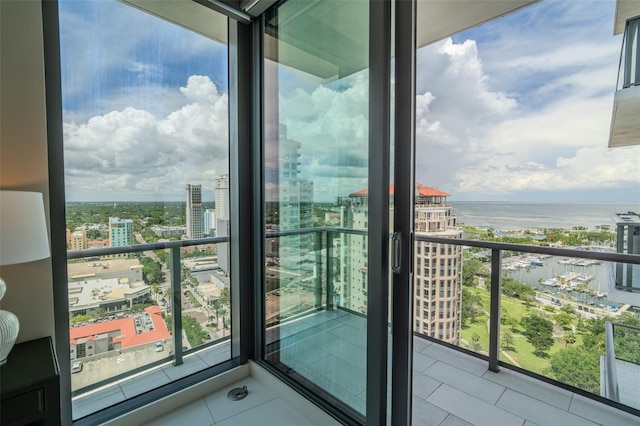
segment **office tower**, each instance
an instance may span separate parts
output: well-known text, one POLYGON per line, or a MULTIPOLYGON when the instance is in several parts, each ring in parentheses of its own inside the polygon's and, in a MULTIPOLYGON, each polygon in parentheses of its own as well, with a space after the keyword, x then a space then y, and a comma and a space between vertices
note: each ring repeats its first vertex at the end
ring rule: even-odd
MULTIPOLYGON (((215 235, 218 237, 230 237, 230 224, 229 220, 230 216, 229 181, 229 174, 223 174, 215 180, 215 235)), ((227 275, 230 271, 230 248, 229 243, 218 243, 218 265, 222 271, 227 275)))
POLYGON ((203 220, 202 197, 202 185, 196 185, 188 184, 186 187, 187 196, 186 203, 186 214, 187 236, 188 239, 195 239, 203 237, 203 220))
POLYGON ((204 213, 203 232, 211 236, 215 236, 216 218, 215 209, 206 209, 204 213))
MULTIPOLYGON (((430 243, 416 242, 414 249, 414 331, 452 343, 458 343, 460 335, 460 299, 462 280, 462 248, 458 246, 430 243)), ((367 313, 367 237, 363 235, 347 235, 342 236, 341 255, 344 263, 340 272, 342 285, 337 299, 338 303, 349 309, 363 313, 367 313)), ((416 183, 415 198, 415 233, 450 238, 462 238, 462 232, 455 228, 456 220, 450 204, 446 204, 447 193, 416 183)), ((364 230, 368 229, 368 190, 365 189, 351 194, 342 201, 341 227, 364 230)), ((393 199, 394 186, 390 185, 390 198, 393 199)), ((393 224, 393 207, 391 207, 390 220, 393 224)))
MULTIPOLYGON (((309 228, 313 227, 313 182, 300 178, 299 162, 301 143, 287 138, 287 127, 281 124, 279 129, 278 162, 279 216, 279 230, 284 231, 309 228)), ((313 263, 311 252, 313 248, 314 238, 312 234, 281 237, 279 242, 280 262, 281 266, 289 269, 298 267, 306 263, 313 263)))
POLYGON ((114 247, 132 245, 134 244, 133 231, 133 220, 129 219, 120 219, 117 217, 109 217, 109 246, 114 247))
POLYGON ((229 174, 225 174, 218 177, 215 181, 215 213, 217 219, 230 219, 229 200, 229 174))

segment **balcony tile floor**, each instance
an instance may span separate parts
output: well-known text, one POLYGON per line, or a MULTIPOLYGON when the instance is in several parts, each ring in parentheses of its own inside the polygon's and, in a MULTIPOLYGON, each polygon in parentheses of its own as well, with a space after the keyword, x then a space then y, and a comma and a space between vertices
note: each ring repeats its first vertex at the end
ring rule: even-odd
MULTIPOLYGON (((414 336, 413 389, 413 423, 417 425, 566 425, 639 425, 640 418, 557 387, 504 368, 498 373, 488 371, 488 362, 424 339, 414 336)), ((286 323, 267 333, 267 341, 280 342, 273 349, 274 358, 291 369, 292 374, 298 374, 328 391, 341 401, 361 412, 365 409, 365 375, 366 341, 364 337, 366 321, 363 317, 338 310, 323 312, 286 323)))
MULTIPOLYGON (((498 373, 488 371, 487 362, 421 338, 414 336, 413 391, 413 424, 446 426, 465 425, 517 425, 521 426, 548 425, 603 425, 620 426, 640 424, 640 418, 557 387, 504 368, 498 373)), ((339 400, 359 410, 364 410, 365 392, 364 355, 365 357, 364 318, 341 311, 327 311, 282 324, 267 333, 267 341, 271 342, 280 362, 290 367, 292 372, 308 379, 331 393, 339 400)), ((249 378, 205 396, 148 423, 154 425, 189 423, 195 425, 301 425, 312 424, 254 378, 249 378), (245 384, 252 390, 245 401, 231 402, 225 397, 229 389, 245 384)), ((160 384, 170 376, 163 370, 176 368, 169 365, 159 369, 165 378, 149 373, 96 392, 94 397, 102 406, 123 400, 145 388, 144 383, 160 384)), ((77 401, 73 409, 91 411, 91 402, 77 401)), ((198 364, 208 358, 201 352, 194 362, 198 364)), ((188 361, 185 370, 190 369, 188 361)))

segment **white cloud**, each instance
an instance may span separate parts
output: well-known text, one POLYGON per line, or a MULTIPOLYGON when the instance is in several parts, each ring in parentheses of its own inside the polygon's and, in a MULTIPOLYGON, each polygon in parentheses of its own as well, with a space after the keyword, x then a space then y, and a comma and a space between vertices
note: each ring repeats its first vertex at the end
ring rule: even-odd
POLYGON ((211 189, 216 175, 228 171, 228 96, 220 93, 208 77, 192 76, 181 90, 187 104, 165 117, 155 117, 148 112, 130 107, 91 118, 84 124, 64 123, 65 166, 67 177, 67 191, 71 199, 93 199, 98 196, 104 199, 119 200, 129 199, 140 200, 168 197, 172 199, 182 199, 182 187, 187 183, 200 183, 211 189))
POLYGON ((506 199, 515 194, 535 191, 538 197, 545 197, 544 193, 563 191, 590 190, 590 201, 596 201, 611 189, 637 186, 640 176, 640 147, 607 149, 620 43, 610 32, 611 18, 598 10, 577 11, 565 2, 542 2, 507 20, 498 20, 470 32, 470 36, 478 36, 481 42, 446 40, 418 51, 417 144, 417 180, 452 193, 455 199, 506 199))
POLYGON ((637 148, 610 149, 603 147, 583 148, 577 150, 575 156, 568 158, 558 157, 552 167, 546 167, 541 164, 533 162, 499 164, 490 160, 480 165, 459 170, 456 176, 460 184, 458 189, 462 192, 471 193, 487 193, 492 190, 496 194, 506 194, 522 191, 568 191, 590 189, 605 189, 637 184, 640 177, 640 169, 638 165, 639 153, 637 148))
MULTIPOLYGON (((301 178, 313 181, 314 199, 322 201, 333 201, 339 196, 343 196, 367 187, 368 153, 368 76, 366 71, 362 71, 337 82, 324 85, 316 83, 316 87, 306 90, 281 88, 279 121, 287 127, 287 138, 300 142, 300 164, 301 178)), ((268 148, 269 153, 275 151, 268 148)), ((270 161, 274 166, 276 161, 270 161)))

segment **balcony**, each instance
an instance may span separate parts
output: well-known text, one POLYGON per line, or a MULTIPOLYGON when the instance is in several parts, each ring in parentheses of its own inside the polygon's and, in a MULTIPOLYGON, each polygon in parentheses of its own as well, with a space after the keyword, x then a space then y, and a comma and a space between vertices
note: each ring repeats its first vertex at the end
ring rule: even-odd
MULTIPOLYGON (((624 36, 622 46, 618 81, 614 99, 613 113, 610 134, 609 147, 617 147, 635 145, 639 144, 640 125, 637 119, 640 114, 640 17, 624 22, 624 36)), ((622 32, 620 26, 616 24, 616 34, 622 32)), ((630 10, 628 16, 635 16, 630 10)), ((637 13, 637 5, 629 7, 634 7, 637 13)))
MULTIPOLYGON (((473 424, 521 424, 525 421, 542 424, 636 424, 640 399, 625 391, 628 381, 633 375, 624 373, 622 363, 630 364, 627 359, 616 361, 617 376, 613 374, 607 356, 603 356, 597 367, 600 372, 600 393, 554 379, 548 372, 532 371, 512 357, 501 342, 500 325, 505 306, 514 303, 501 288, 502 280, 511 272, 503 267, 503 256, 510 254, 506 267, 527 256, 536 255, 549 259, 584 259, 596 262, 625 262, 630 265, 640 264, 637 255, 450 239, 418 234, 416 241, 451 245, 490 251, 490 269, 486 335, 480 336, 476 347, 462 337, 458 345, 446 344, 437 339, 415 333, 413 341, 413 415, 415 423, 444 424, 461 420, 473 424), (617 396, 609 389, 621 389, 617 396), (625 377, 616 384, 610 380, 625 377)), ((280 239, 280 246, 291 236, 297 244, 308 239, 312 250, 296 262, 271 268, 269 272, 282 279, 272 283, 265 295, 265 368, 274 375, 328 400, 330 404, 358 418, 364 414, 366 395, 366 309, 349 307, 337 273, 339 250, 348 247, 348 236, 356 234, 359 247, 364 232, 330 227, 304 230, 272 232, 266 238, 280 239)), ((74 417, 78 418, 184 377, 189 377, 201 370, 215 369, 231 359, 229 336, 183 350, 185 343, 182 322, 177 321, 169 346, 176 352, 125 372, 121 371, 74 392, 74 417)), ((68 259, 79 259, 91 256, 168 249, 176 264, 180 264, 181 248, 185 246, 226 242, 225 238, 219 238, 71 252, 68 259)), ((596 301, 599 296, 585 293, 582 299, 573 300, 544 289, 561 290, 541 283, 536 301, 554 315, 553 305, 557 299, 573 306, 586 317, 608 311, 591 303, 589 297, 596 301)), ((172 269, 170 286, 172 293, 168 310, 180 319, 185 293, 181 287, 182 277, 172 269)), ((112 361, 116 370, 128 353, 124 351, 95 358, 112 361)), ((85 358, 85 368, 91 365, 92 359, 85 358)), ((640 349, 636 348, 631 352, 640 358, 640 349)), ((518 353, 520 357, 532 357, 532 354, 518 353)), ((639 368, 631 362, 632 371, 639 368)), ((607 337, 607 350, 611 346, 607 337)))
POLYGON ((204 253, 214 245, 223 250, 227 248, 228 236, 185 241, 177 241, 95 249, 68 251, 67 256, 70 270, 86 272, 82 274, 70 274, 69 291, 70 316, 73 320, 70 328, 72 364, 78 365, 72 375, 73 419, 77 420, 125 400, 201 371, 215 367, 231 359, 230 338, 230 303, 222 295, 227 278, 223 275, 210 278, 218 284, 216 295, 205 294, 197 284, 199 274, 216 274, 209 257, 189 257, 203 261, 197 262, 185 258, 188 250, 200 246, 204 253), (160 264, 163 272, 169 274, 168 281, 150 286, 142 282, 143 267, 138 263, 143 257, 160 264), (158 258, 158 253, 168 253, 164 259, 158 258))

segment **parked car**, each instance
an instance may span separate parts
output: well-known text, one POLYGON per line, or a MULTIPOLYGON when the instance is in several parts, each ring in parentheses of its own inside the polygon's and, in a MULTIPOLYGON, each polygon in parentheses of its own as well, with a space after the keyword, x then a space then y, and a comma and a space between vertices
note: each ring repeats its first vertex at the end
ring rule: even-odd
POLYGON ((155 350, 156 352, 160 352, 164 351, 164 347, 162 343, 163 342, 156 342, 155 345, 155 350))
MULTIPOLYGON (((187 351, 188 349, 188 347, 184 346, 182 346, 182 351, 183 353, 187 351)), ((170 357, 173 356, 174 352, 172 351, 170 351, 169 354, 170 357)))
POLYGON ((83 367, 83 362, 81 361, 74 361, 72 364, 71 369, 71 373, 78 373, 82 371, 83 367))

